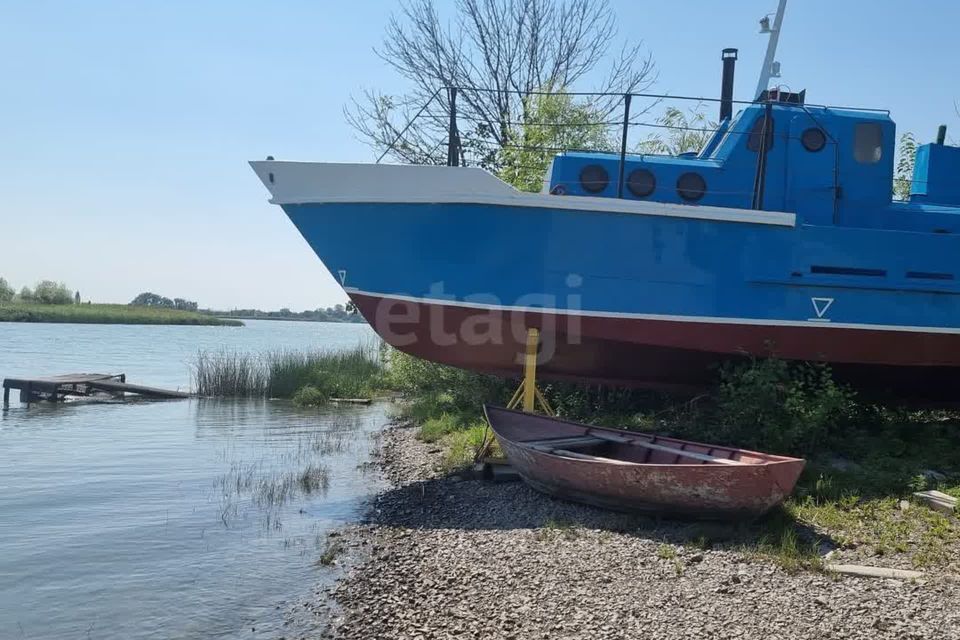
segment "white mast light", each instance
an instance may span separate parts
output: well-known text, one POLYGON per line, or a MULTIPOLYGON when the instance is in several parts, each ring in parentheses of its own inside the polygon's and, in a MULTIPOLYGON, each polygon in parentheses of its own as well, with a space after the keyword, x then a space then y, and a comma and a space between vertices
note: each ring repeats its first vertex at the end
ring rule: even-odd
POLYGON ((762 66, 755 95, 757 99, 767 89, 771 77, 780 77, 780 65, 774 60, 787 0, 779 0, 779 4, 771 27, 769 15, 763 17, 760 21, 760 33, 769 35, 769 39, 766 54, 762 66))

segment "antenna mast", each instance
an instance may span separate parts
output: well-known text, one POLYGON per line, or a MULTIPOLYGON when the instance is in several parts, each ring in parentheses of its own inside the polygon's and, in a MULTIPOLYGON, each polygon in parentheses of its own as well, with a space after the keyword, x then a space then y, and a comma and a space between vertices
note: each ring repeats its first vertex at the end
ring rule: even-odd
POLYGON ((772 28, 768 16, 763 17, 760 21, 760 33, 769 35, 768 45, 755 94, 756 99, 768 88, 770 77, 780 77, 779 68, 779 63, 774 61, 787 0, 780 0, 772 28))

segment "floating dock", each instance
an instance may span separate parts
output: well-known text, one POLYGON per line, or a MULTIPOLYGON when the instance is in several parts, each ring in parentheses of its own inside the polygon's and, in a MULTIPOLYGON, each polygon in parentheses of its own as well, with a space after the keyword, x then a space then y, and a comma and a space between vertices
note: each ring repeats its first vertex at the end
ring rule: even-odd
POLYGON ((129 394, 152 399, 177 399, 188 398, 191 394, 184 392, 157 388, 127 383, 125 374, 76 373, 43 378, 6 378, 3 382, 3 408, 9 408, 10 389, 19 389, 21 402, 28 404, 44 400, 58 403, 69 396, 80 397, 90 397, 96 395, 109 394, 115 397, 123 397, 129 394))

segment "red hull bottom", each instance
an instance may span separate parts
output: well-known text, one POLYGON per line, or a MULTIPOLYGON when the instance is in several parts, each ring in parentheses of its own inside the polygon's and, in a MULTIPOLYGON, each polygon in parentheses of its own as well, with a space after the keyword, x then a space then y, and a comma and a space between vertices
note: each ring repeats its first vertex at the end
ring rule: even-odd
POLYGON ((417 357, 480 372, 516 378, 521 373, 527 327, 540 328, 542 340, 539 377, 670 390, 695 390, 716 380, 716 367, 723 362, 748 356, 769 357, 830 363, 837 377, 863 390, 931 401, 956 401, 960 387, 960 335, 886 330, 835 328, 822 325, 778 326, 583 316, 447 305, 378 297, 351 292, 351 299, 378 334, 392 346, 417 357))

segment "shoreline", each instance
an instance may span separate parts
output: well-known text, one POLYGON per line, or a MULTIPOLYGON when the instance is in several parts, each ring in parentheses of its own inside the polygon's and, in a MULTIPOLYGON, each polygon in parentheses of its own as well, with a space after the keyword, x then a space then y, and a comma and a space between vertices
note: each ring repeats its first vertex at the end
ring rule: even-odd
POLYGON ((385 427, 374 461, 388 487, 372 498, 367 518, 330 536, 342 541, 345 551, 338 560, 333 585, 315 592, 315 599, 302 605, 313 619, 326 619, 325 638, 628 638, 764 637, 817 638, 960 638, 960 584, 950 570, 929 571, 918 581, 843 577, 811 571, 790 572, 722 537, 730 525, 667 521, 605 511, 544 497, 519 482, 495 484, 439 472, 442 446, 417 441, 415 427, 396 423, 385 427))
POLYGON ((278 321, 301 322, 326 323, 335 324, 369 324, 364 320, 340 320, 318 319, 295 317, 279 317, 248 315, 226 315, 210 314, 217 318, 231 320, 259 320, 278 321))
POLYGON ((237 319, 223 318, 192 311, 114 304, 74 304, 60 305, 26 304, 0 305, 0 322, 35 324, 89 324, 136 325, 205 326, 220 326, 237 327, 244 326, 243 322, 237 319))

